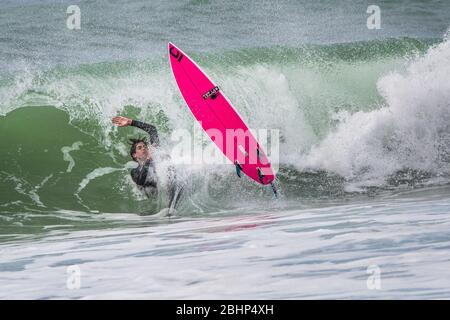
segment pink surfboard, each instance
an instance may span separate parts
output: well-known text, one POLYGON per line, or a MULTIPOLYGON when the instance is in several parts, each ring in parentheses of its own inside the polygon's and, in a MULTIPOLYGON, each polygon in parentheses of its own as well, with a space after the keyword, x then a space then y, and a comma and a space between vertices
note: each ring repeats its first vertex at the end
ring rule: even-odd
POLYGON ((275 174, 264 152, 242 119, 217 85, 213 83, 195 62, 173 44, 169 42, 168 47, 171 67, 178 86, 185 101, 194 116, 211 139, 223 153, 236 167, 236 172, 240 178, 242 172, 255 181, 264 185, 271 184, 276 194, 272 183, 275 178, 275 174))

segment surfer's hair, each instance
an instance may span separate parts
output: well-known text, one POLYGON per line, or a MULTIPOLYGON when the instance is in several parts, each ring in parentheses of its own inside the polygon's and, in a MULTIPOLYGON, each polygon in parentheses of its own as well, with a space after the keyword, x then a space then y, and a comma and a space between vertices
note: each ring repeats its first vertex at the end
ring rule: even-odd
POLYGON ((142 142, 143 143, 147 146, 147 142, 145 138, 138 137, 137 139, 133 138, 129 139, 129 143, 131 146, 130 151, 130 155, 134 161, 137 161, 133 155, 136 151, 136 148, 137 144, 142 142))

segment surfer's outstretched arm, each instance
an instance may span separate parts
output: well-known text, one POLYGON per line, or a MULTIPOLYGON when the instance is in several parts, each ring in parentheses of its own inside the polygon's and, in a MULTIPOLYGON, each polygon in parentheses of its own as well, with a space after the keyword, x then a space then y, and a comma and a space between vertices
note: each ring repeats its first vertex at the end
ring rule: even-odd
POLYGON ((112 119, 112 122, 117 125, 122 127, 123 126, 133 126, 141 129, 148 133, 150 138, 150 143, 153 145, 159 145, 159 139, 158 134, 156 129, 153 125, 136 120, 133 120, 125 117, 117 116, 112 119))
POLYGON ((148 133, 150 138, 150 143, 153 145, 159 145, 159 139, 158 134, 156 129, 153 125, 149 124, 136 120, 132 120, 130 125, 141 129, 148 133))

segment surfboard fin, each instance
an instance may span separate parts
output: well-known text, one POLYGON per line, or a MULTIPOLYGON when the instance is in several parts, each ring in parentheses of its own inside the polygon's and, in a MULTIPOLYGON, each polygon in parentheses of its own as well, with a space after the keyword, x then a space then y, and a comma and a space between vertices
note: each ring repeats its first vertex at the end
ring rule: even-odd
MULTIPOLYGON (((271 180, 270 185, 274 194, 275 198, 278 198, 278 192, 276 187, 273 181, 272 182, 271 180)), ((262 172, 260 168, 257 168, 258 176, 259 179, 262 184, 264 184, 263 178, 266 176, 262 173, 262 172)))
POLYGON ((264 176, 264 174, 262 173, 260 168, 257 168, 258 177, 260 182, 263 184, 264 184, 263 180, 264 176))
POLYGON ((237 160, 235 161, 236 171, 236 172, 239 178, 241 178, 241 174, 242 168, 240 164, 239 164, 237 160))

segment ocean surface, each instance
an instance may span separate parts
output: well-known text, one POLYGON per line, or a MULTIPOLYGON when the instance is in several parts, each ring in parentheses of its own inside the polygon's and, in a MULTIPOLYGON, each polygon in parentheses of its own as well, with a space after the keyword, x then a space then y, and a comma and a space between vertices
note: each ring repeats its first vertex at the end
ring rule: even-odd
MULTIPOLYGON (((367 28, 369 1, 153 1, 3 1, 0 5, 0 299, 450 299, 450 23, 450 7, 447 1, 379 1, 381 29, 367 28), (169 40, 182 49, 216 82, 251 129, 279 131, 279 147, 275 155, 279 198, 275 198, 270 187, 258 185, 244 176, 239 180, 232 164, 179 163, 173 152, 178 132, 193 133, 199 128, 183 100, 171 72, 166 50, 169 40), (149 198, 136 187, 128 174, 132 166, 127 139, 144 134, 137 129, 113 127, 111 117, 121 115, 156 125, 162 142, 157 153, 162 155, 157 163, 159 194, 149 198), (177 186, 183 189, 175 213, 168 216, 167 168, 176 167, 177 186), (68 6, 77 5, 80 10, 80 30, 67 28, 68 6)), ((183 145, 211 149, 212 143, 201 134, 183 145)))

